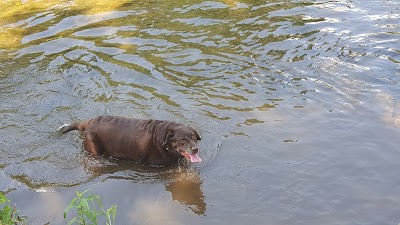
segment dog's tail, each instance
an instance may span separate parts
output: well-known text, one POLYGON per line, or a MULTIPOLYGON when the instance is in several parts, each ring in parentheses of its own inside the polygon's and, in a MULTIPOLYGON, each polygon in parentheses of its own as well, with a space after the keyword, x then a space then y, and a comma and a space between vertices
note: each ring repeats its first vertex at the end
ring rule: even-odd
POLYGON ((58 128, 58 131, 61 135, 73 130, 85 131, 88 123, 90 121, 84 121, 82 122, 77 122, 70 124, 65 124, 58 128))

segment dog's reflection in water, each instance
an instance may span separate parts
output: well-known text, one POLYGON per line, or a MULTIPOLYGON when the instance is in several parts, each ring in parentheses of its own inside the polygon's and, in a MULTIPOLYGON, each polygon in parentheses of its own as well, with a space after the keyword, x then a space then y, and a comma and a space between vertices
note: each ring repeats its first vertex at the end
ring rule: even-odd
POLYGON ((151 167, 139 165, 133 162, 97 157, 89 156, 83 163, 86 170, 96 176, 107 176, 108 179, 134 180, 135 182, 146 183, 159 183, 161 182, 165 184, 165 190, 171 193, 173 202, 174 200, 184 205, 198 215, 205 215, 206 211, 206 207, 205 198, 202 189, 202 181, 198 172, 186 164, 162 167, 151 167))
POLYGON ((189 208, 195 213, 199 215, 204 215, 206 211, 206 205, 203 193, 201 189, 202 181, 198 173, 192 170, 187 170, 189 171, 178 172, 175 174, 175 178, 170 180, 170 182, 165 185, 166 190, 172 193, 172 199, 181 203, 185 205, 189 208))

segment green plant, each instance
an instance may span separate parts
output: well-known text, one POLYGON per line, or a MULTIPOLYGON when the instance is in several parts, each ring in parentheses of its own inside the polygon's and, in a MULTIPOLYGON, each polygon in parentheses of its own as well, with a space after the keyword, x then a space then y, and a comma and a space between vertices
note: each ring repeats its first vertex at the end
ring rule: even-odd
POLYGON ((98 221, 97 216, 104 216, 106 219, 106 225, 114 225, 114 222, 116 214, 116 206, 112 205, 109 209, 105 210, 102 204, 99 199, 101 197, 91 194, 85 198, 84 194, 90 190, 86 190, 82 192, 76 191, 76 197, 71 202, 68 207, 64 211, 64 218, 66 218, 67 214, 70 210, 75 209, 77 215, 67 224, 70 225, 74 224, 81 225, 97 225, 98 221), (96 211, 96 204, 100 210, 101 211, 96 211))
POLYGON ((15 205, 12 207, 10 206, 11 202, 4 194, 0 193, 0 205, 2 205, 7 204, 2 208, 4 209, 0 209, 0 225, 9 225, 22 224, 21 218, 18 215, 18 210, 17 210, 15 205))

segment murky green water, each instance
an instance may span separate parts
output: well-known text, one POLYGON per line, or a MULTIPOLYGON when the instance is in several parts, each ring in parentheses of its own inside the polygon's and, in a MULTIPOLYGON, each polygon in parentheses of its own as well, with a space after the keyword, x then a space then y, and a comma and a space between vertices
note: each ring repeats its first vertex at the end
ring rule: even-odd
POLYGON ((399 158, 400 122, 400 4, 399 0, 353 1, 246 1, 222 0, 218 1, 183 1, 59 2, 55 1, 18 3, 11 1, 0 3, 5 12, 0 18, 0 191, 7 192, 23 214, 30 218, 29 224, 66 224, 61 213, 76 191, 88 189, 101 196, 105 206, 118 204, 117 224, 396 224, 400 222, 398 211, 400 202, 399 158), (55 131, 63 123, 94 117, 98 115, 116 115, 141 118, 167 119, 194 126, 202 133, 201 154, 204 162, 191 168, 147 168, 130 163, 101 158, 97 160, 83 152, 79 135, 72 132, 60 138, 55 131))

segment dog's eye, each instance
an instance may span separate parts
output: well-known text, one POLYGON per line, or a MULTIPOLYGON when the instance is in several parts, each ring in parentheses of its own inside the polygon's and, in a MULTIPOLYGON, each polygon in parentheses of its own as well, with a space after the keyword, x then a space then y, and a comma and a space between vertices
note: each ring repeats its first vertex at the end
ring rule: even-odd
POLYGON ((183 139, 182 140, 181 139, 179 143, 181 146, 185 144, 187 142, 183 139))
POLYGON ((195 135, 193 133, 192 135, 192 139, 195 140, 197 139, 195 135))

